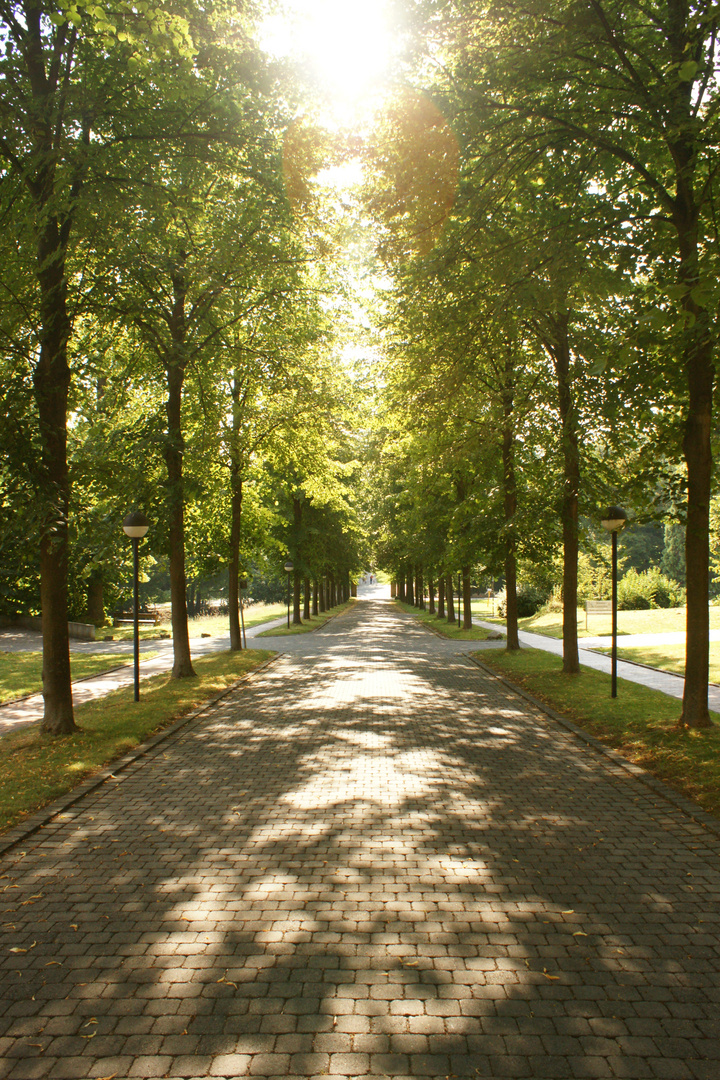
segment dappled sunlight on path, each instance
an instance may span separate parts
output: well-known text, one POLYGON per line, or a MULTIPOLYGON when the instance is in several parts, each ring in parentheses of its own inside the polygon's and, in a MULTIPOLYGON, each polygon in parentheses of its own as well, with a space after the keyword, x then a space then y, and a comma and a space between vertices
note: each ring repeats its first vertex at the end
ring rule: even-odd
POLYGON ((718 840, 616 764, 590 751, 465 659, 462 645, 431 636, 387 601, 361 601, 316 634, 286 639, 291 651, 204 716, 46 827, 4 864, 6 936, 0 1034, 6 1063, 0 1076, 366 1076, 639 1076, 714 1077, 718 1066, 718 840))

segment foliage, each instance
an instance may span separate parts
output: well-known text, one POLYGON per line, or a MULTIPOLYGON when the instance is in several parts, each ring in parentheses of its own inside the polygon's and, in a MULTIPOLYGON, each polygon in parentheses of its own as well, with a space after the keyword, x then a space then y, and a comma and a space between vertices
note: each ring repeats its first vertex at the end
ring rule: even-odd
POLYGON ((519 588, 517 592, 517 609, 519 618, 531 617, 539 611, 547 601, 548 597, 547 592, 536 587, 526 585, 519 588))
POLYGON ((631 568, 618 582, 618 608, 622 610, 637 610, 675 607, 684 602, 683 589, 661 573, 657 567, 640 573, 631 568))

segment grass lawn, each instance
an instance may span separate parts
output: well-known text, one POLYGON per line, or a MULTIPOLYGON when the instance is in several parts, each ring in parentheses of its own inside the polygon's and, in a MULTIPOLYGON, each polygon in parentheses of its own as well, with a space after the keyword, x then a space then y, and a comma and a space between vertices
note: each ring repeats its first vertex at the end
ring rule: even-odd
POLYGON ((430 627, 444 637, 462 640, 486 640, 490 632, 480 627, 475 627, 471 630, 465 630, 456 623, 449 623, 444 619, 438 619, 436 615, 418 609, 411 605, 395 600, 401 610, 413 615, 419 622, 430 627))
MULTIPOLYGON (((227 615, 219 616, 200 616, 189 618, 188 622, 190 638, 196 638, 204 634, 212 636, 229 636, 229 624, 227 615)), ((244 609, 245 627, 249 628, 285 615, 286 607, 284 603, 279 604, 258 604, 244 609)), ((97 631, 98 640, 132 640, 133 634, 132 625, 122 627, 108 627, 97 631)), ((171 624, 167 622, 153 627, 140 628, 140 639, 149 640, 171 637, 171 624)))
MULTIPOLYGON (((343 604, 338 605, 321 614, 311 617, 298 626, 291 624, 289 630, 286 624, 259 633, 256 637, 272 637, 306 633, 310 632, 322 626, 331 618, 352 607, 355 602, 354 598, 343 604)), ((284 608, 283 614, 287 614, 287 608, 284 608)), ((292 619, 292 612, 290 618, 292 619)))
POLYGON ((142 681, 140 702, 133 702, 133 687, 117 690, 98 700, 76 707, 75 716, 81 731, 60 737, 43 736, 37 725, 0 737, 0 753, 3 763, 0 779, 0 830, 6 829, 30 813, 70 790, 85 778, 136 746, 150 736, 232 684, 241 676, 275 654, 265 650, 246 650, 239 652, 221 652, 194 660, 197 679, 171 680, 167 673, 142 681))
POLYGON ((630 761, 641 766, 715 815, 720 816, 720 725, 720 716, 713 714, 716 726, 703 732, 679 730, 676 725, 681 709, 680 701, 656 691, 619 679, 617 699, 610 698, 610 675, 583 668, 580 677, 563 674, 561 657, 525 647, 518 652, 490 651, 475 654, 478 660, 502 674, 620 753, 630 761))
MULTIPOLYGON (((649 634, 679 631, 686 631, 686 608, 675 608, 634 611, 618 611, 618 634, 649 634)), ((552 612, 518 620, 521 629, 533 632, 542 633, 552 637, 562 638, 562 612, 552 612)), ((588 620, 589 630, 585 630, 585 609, 578 609, 578 637, 611 635, 611 615, 590 615, 588 620)), ((711 629, 720 629, 720 607, 710 606, 709 611, 711 629)))
MULTIPOLYGON (((685 670, 685 644, 675 645, 645 646, 618 649, 618 658, 636 662, 679 674, 684 676, 685 670)), ((720 683, 720 642, 711 642, 709 650, 710 670, 710 682, 720 683)), ((603 647, 594 651, 609 655, 612 649, 603 647)))
MULTIPOLYGON (((14 651, 0 653, 0 705, 20 697, 42 691, 42 652, 29 652, 14 651)), ((71 671, 73 679, 81 679, 116 667, 130 665, 133 661, 132 655, 121 655, 109 653, 71 653, 71 671)), ((158 654, 154 652, 144 652, 141 659, 149 659, 158 654)))

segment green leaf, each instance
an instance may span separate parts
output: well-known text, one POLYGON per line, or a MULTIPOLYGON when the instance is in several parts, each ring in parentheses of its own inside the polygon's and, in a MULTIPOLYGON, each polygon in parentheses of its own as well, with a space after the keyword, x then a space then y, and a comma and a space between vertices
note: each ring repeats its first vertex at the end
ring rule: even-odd
POLYGON ((695 61, 689 60, 684 62, 683 62, 679 69, 678 74, 680 81, 687 82, 693 81, 700 66, 695 61))

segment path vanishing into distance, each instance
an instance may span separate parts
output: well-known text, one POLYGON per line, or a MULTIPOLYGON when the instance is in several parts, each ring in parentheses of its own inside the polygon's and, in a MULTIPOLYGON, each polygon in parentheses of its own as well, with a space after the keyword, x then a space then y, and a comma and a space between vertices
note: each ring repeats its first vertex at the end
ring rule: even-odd
POLYGON ((0 862, 0 1078, 379 1077, 611 1077, 716 1080, 720 1072, 720 824, 700 820, 613 758, 587 744, 468 659, 479 643, 442 640, 384 599, 363 599, 315 633, 268 641, 282 656, 8 851, 0 862))
MULTIPOLYGON (((618 677, 678 698, 683 699, 684 676, 633 662, 618 660, 618 677)), ((73 685, 73 699, 75 706, 94 700, 122 687, 133 685, 134 667, 127 665, 75 681, 73 685)), ((0 735, 40 722, 43 715, 43 695, 38 693, 0 706, 0 735)), ((173 640, 141 640, 140 679, 169 671, 173 664, 173 640), (142 660, 142 652, 157 653, 150 659, 142 660)), ((0 628, 0 650, 17 651, 41 651, 43 637, 38 631, 0 628)), ((611 671, 611 658, 594 650, 598 647, 610 647, 611 637, 581 638, 579 654, 581 664, 606 673, 611 671)), ((303 652, 303 641, 296 636, 284 639, 281 647, 273 638, 254 640, 265 630, 282 626, 286 620, 283 616, 247 629, 250 647, 281 648, 303 652)), ((85 653, 105 652, 126 662, 132 655, 132 641, 126 640, 121 642, 71 641, 72 652, 85 653)), ((622 647, 685 643, 685 633, 674 632, 654 635, 625 635, 620 639, 622 647)), ((562 655, 562 640, 536 633, 520 631, 521 645, 562 655)), ((230 648, 229 634, 205 639, 191 638, 191 650, 193 658, 230 648)), ((389 599, 390 587, 378 582, 372 585, 359 583, 358 596, 362 599, 389 599)), ((707 690, 710 709, 720 714, 720 686, 711 684, 707 690)), ((466 652, 504 647, 504 641, 466 643, 466 652)), ((504 627, 474 617, 474 624, 505 634, 504 627)), ((720 640, 720 631, 710 631, 710 640, 720 640)))

